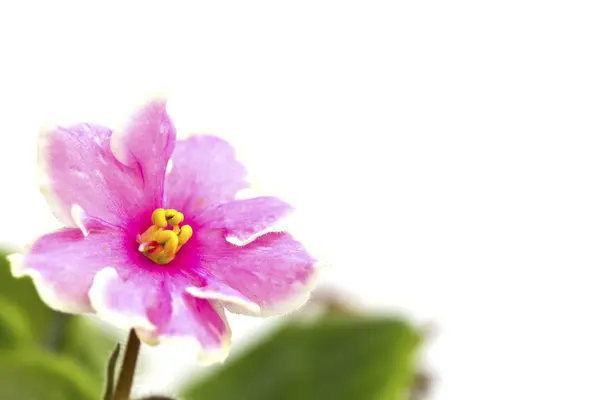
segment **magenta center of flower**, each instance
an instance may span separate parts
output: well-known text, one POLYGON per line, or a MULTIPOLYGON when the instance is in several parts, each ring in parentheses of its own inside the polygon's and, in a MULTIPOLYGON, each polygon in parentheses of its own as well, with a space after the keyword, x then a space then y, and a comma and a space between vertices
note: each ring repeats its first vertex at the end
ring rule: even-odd
POLYGON ((152 225, 143 233, 137 236, 137 241, 139 244, 139 250, 147 257, 158 264, 162 265, 167 264, 174 259, 176 254, 181 248, 191 237, 193 233, 192 228, 188 225, 180 226, 184 219, 184 215, 176 210, 158 208, 152 214, 152 225))

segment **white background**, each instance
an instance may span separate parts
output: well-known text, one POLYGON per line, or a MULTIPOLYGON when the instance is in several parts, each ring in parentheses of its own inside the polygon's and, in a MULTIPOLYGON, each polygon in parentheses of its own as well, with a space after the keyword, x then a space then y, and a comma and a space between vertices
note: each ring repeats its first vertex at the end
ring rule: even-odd
MULTIPOLYGON (((220 135, 233 143, 264 192, 280 195, 298 208, 294 231, 331 265, 322 279, 347 289, 365 304, 405 311, 419 323, 435 322, 437 333, 425 356, 439 379, 434 399, 600 399, 599 247, 600 239, 600 143, 600 23, 595 2, 571 1, 309 1, 131 2, 106 0, 91 6, 86 3, 3 1, 0 7, 0 118, 3 221, 0 240, 21 246, 55 225, 35 185, 35 134, 43 122, 92 121, 114 126, 131 100, 148 91, 172 90, 174 117, 179 127, 220 135)), ((144 390, 170 388, 173 365, 190 365, 194 361, 182 350, 157 350, 148 353, 164 361, 142 384, 144 390)), ((267 328, 264 321, 233 318, 234 342, 267 328)))

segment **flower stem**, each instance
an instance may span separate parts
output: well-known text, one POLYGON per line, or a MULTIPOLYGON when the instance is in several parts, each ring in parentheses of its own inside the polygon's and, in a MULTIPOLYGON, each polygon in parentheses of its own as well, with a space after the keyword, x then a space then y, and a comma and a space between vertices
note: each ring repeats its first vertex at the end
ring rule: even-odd
POLYGON ((102 400, 113 400, 114 386, 114 381, 116 366, 118 359, 120 351, 120 344, 117 344, 112 353, 109 359, 107 366, 106 375, 105 392, 102 400))
POLYGON ((129 400, 133 382, 140 346, 140 341, 133 328, 129 333, 128 341, 126 345, 125 353, 118 379, 115 391, 113 395, 113 400, 129 400))

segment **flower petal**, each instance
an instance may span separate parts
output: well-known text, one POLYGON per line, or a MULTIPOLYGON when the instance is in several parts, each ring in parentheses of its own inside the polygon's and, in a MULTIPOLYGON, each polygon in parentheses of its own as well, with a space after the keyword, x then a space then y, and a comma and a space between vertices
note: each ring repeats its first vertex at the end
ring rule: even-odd
POLYGON ((161 302, 156 289, 151 283, 149 279, 136 279, 124 280, 120 278, 115 268, 107 267, 98 272, 89 291, 89 297, 94 310, 100 318, 120 328, 125 329, 138 328, 152 330, 156 327, 148 318, 148 311, 152 306, 161 302))
POLYGON ((162 206, 164 191, 164 181, 168 162, 173 152, 176 139, 176 133, 175 128, 166 110, 166 100, 157 99, 148 102, 137 111, 129 121, 125 129, 114 132, 111 138, 111 148, 116 158, 122 163, 131 167, 138 167, 142 174, 142 178, 146 191, 146 196, 152 200, 152 209, 162 206))
POLYGON ((65 128, 59 127, 41 132, 38 143, 39 176, 41 189, 58 219, 66 225, 71 226, 75 225, 71 215, 72 206, 76 204, 88 214, 115 225, 123 222, 130 212, 144 206, 148 201, 145 197, 144 181, 138 169, 127 167, 119 162, 113 155, 110 149, 111 131, 104 127, 88 124, 80 124, 65 128))
POLYGON ((180 306, 176 307, 171 320, 160 329, 151 330, 140 328, 135 329, 139 338, 145 343, 152 346, 168 343, 183 343, 186 349, 194 349, 200 360, 206 364, 221 362, 228 356, 231 337, 231 331, 223 309, 223 305, 217 302, 194 298, 187 294, 177 302, 180 306))
POLYGON ((193 343, 204 361, 220 361, 226 356, 230 338, 230 331, 224 315, 219 313, 220 303, 194 297, 184 290, 194 281, 167 269, 141 272, 123 269, 105 268, 97 274, 89 294, 94 309, 100 318, 123 329, 136 329, 141 340, 150 345, 171 341, 182 340, 193 343))
POLYGON ((93 311, 89 299, 88 292, 95 274, 108 264, 121 261, 122 255, 119 249, 119 235, 114 232, 92 232, 86 238, 78 228, 67 228, 45 235, 38 239, 22 257, 11 255, 11 267, 14 277, 31 276, 41 298, 52 308, 62 312, 74 313, 89 312, 93 311))
POLYGON ((293 207, 276 197, 265 196, 241 200, 238 200, 212 207, 206 210, 198 217, 200 224, 208 228, 224 230, 226 238, 232 243, 240 246, 249 243, 268 229, 272 229, 282 220, 291 213, 293 207))
POLYGON ((260 307, 245 296, 239 292, 215 278, 205 278, 205 284, 200 287, 194 286, 186 288, 186 292, 198 298, 214 300, 220 301, 226 304, 230 304, 240 307, 250 314, 255 315, 260 314, 260 307))
POLYGON ((71 209, 71 217, 74 223, 81 231, 84 236, 88 236, 92 231, 116 230, 120 228, 107 222, 106 221, 96 217, 94 217, 85 212, 78 204, 74 204, 71 209))
POLYGON ((193 213, 197 209, 234 200, 236 193, 249 185, 245 182, 246 170, 236 159, 234 150, 230 144, 223 140, 213 136, 203 135, 197 135, 177 141, 172 158, 173 168, 166 176, 166 205, 170 208, 185 210, 189 213, 193 213))
POLYGON ((184 340, 194 344, 201 360, 208 363, 223 361, 228 354, 231 336, 231 331, 223 310, 223 306, 218 302, 197 298, 187 293, 182 293, 179 297, 175 297, 173 303, 173 311, 170 321, 165 326, 159 326, 156 332, 158 342, 164 343, 170 341, 184 340))
MULTIPOLYGON (((302 245, 286 233, 266 233, 245 246, 237 246, 224 241, 211 240, 206 242, 202 259, 202 267, 225 284, 238 291, 244 296, 260 306, 262 316, 274 315, 295 309, 305 302, 314 282, 316 260, 305 250, 302 245)), ((233 304, 226 304, 227 309, 233 312, 244 314, 249 312, 233 304)))

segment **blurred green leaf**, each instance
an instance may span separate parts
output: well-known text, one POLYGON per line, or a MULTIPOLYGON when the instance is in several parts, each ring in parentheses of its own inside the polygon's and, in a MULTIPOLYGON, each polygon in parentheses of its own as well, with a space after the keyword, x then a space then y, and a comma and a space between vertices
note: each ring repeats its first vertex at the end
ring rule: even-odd
POLYGON ((15 306, 10 300, 0 297, 0 349, 10 349, 22 346, 29 346, 34 342, 30 324, 27 318, 19 307, 15 306))
POLYGON ((6 352, 0 353, 0 399, 29 400, 85 400, 98 398, 98 394, 94 392, 92 380, 85 372, 81 371, 77 364, 71 360, 57 355, 45 352, 6 352))
POLYGON ((0 300, 0 348, 7 349, 15 348, 19 343, 28 342, 32 352, 46 353, 45 349, 71 358, 83 370, 95 379, 91 388, 100 394, 102 388, 106 363, 114 345, 115 339, 94 325, 86 318, 59 313, 46 306, 39 297, 31 280, 26 278, 17 279, 12 277, 5 252, 0 252, 0 290, 3 296, 0 300))
POLYGON ((52 318, 54 311, 45 305, 39 297, 30 278, 23 278, 17 279, 12 276, 9 264, 6 258, 7 253, 0 250, 0 292, 4 298, 9 300, 20 308, 30 322, 31 328, 31 332, 38 342, 43 342, 48 336, 52 318))
POLYGON ((415 364, 414 357, 420 341, 420 336, 414 327, 398 319, 345 316, 308 323, 293 323, 284 327, 242 357, 228 362, 210 378, 195 385, 184 392, 183 398, 187 400, 267 400, 294 399, 329 400, 337 399, 352 400, 406 400, 413 381, 415 364))
POLYGON ((70 356, 89 371, 95 377, 97 377, 98 384, 97 388, 100 393, 106 369, 106 364, 114 348, 116 340, 95 325, 87 317, 75 317, 70 320, 66 327, 64 343, 61 352, 66 355, 70 356))

